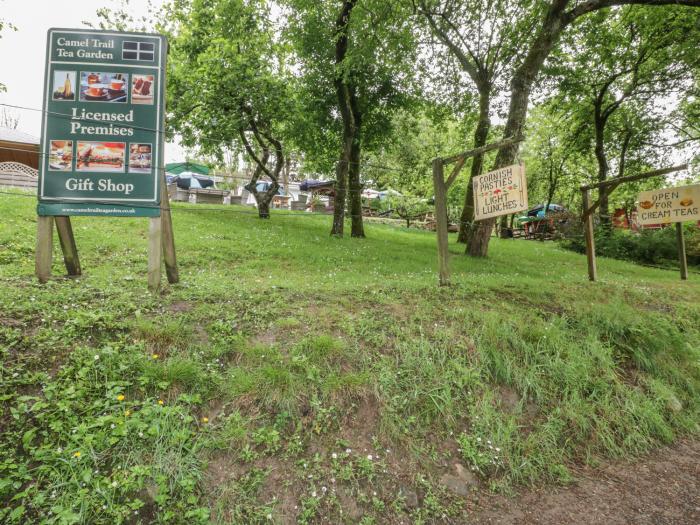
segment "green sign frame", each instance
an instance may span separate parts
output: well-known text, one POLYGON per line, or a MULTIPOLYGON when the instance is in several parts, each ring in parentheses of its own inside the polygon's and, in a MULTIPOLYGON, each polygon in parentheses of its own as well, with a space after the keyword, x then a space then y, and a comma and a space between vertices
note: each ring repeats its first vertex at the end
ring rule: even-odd
POLYGON ((125 32, 53 28, 48 30, 41 141, 37 213, 41 216, 73 216, 78 215, 140 217, 160 217, 161 179, 164 175, 165 70, 168 42, 162 35, 125 32))

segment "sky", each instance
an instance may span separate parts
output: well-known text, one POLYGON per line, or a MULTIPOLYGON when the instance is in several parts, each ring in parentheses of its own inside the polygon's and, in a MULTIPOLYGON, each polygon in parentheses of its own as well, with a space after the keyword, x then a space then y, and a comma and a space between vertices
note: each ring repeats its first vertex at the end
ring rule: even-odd
MULTIPOLYGON (((0 36, 0 82, 6 86, 8 92, 0 93, 0 103, 24 107, 33 109, 17 109, 0 106, 0 112, 5 108, 12 116, 19 118, 18 130, 39 137, 41 132, 41 115, 47 30, 52 27, 69 28, 86 28, 84 21, 97 22, 96 10, 101 7, 117 7, 121 3, 115 0, 0 0, 0 18, 16 26, 17 32, 5 28, 0 36)), ((184 150, 178 144, 166 144, 165 153, 166 162, 185 160, 184 150)), ((134 15, 138 16, 147 14, 148 0, 131 0, 130 5, 134 15)), ((155 7, 161 4, 162 0, 150 0, 155 7)))

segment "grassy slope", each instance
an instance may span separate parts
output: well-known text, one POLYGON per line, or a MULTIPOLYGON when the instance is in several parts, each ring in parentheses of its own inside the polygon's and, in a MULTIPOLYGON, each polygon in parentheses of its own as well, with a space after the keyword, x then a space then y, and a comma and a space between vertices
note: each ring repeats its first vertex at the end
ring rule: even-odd
MULTIPOLYGON (((434 234, 368 225, 368 240, 329 239, 329 217, 278 216, 264 222, 247 213, 213 213, 186 204, 175 208, 174 221, 182 282, 155 298, 145 292, 146 220, 79 218, 73 220, 85 276, 77 282, 58 278, 41 287, 32 278, 35 225, 32 199, 0 197, 0 335, 1 367, 0 509, 0 520, 111 523, 126 521, 251 523, 256 522, 430 522, 450 515, 460 522, 469 508, 442 481, 474 479, 483 487, 505 490, 520 483, 567 482, 572 464, 639 453, 685 432, 698 432, 700 416, 700 286, 696 279, 680 284, 676 273, 601 259, 599 283, 587 282, 584 257, 535 242, 493 240, 488 260, 467 260, 453 244, 454 288, 436 288, 434 234)), ((60 256, 53 270, 61 274, 60 256)))

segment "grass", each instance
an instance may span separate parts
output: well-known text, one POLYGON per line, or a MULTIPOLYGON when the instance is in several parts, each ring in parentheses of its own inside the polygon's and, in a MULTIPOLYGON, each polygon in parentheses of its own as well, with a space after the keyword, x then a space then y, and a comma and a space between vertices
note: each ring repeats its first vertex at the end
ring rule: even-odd
POLYGON ((155 297, 146 291, 146 221, 137 219, 73 218, 84 277, 65 280, 57 250, 53 280, 42 286, 33 279, 34 207, 32 199, 5 195, 0 200, 0 424, 0 521, 54 523, 425 523, 468 519, 468 505, 441 482, 457 463, 470 473, 463 481, 484 490, 508 491, 520 485, 569 482, 577 465, 633 456, 700 429, 700 285, 695 278, 681 284, 676 273, 600 258, 600 282, 588 283, 584 257, 541 242, 492 240, 489 257, 480 261, 460 256, 461 247, 451 244, 454 287, 438 289, 434 233, 367 224, 367 240, 329 238, 329 217, 285 214, 263 222, 243 208, 175 206, 174 221, 181 281, 155 297))

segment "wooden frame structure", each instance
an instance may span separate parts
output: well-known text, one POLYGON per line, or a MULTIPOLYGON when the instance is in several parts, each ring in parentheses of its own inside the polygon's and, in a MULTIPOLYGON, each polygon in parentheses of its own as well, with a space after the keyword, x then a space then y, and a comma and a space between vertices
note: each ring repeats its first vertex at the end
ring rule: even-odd
MULTIPOLYGON (((164 174, 160 182, 161 196, 160 217, 149 217, 148 254, 148 289, 153 292, 159 292, 161 284, 161 262, 165 263, 167 279, 171 284, 179 282, 179 275, 177 264, 171 215, 168 196, 164 174)), ((35 264, 35 272, 39 282, 46 283, 51 277, 53 242, 53 227, 55 223, 67 273, 71 277, 81 276, 82 272, 76 243, 71 223, 70 216, 37 216, 37 240, 35 264)))
POLYGON ((450 282, 448 239, 447 193, 459 174, 468 158, 522 141, 524 137, 511 137, 488 145, 463 152, 449 157, 433 159, 432 164, 434 191, 436 227, 438 251, 439 275, 439 286, 448 286, 450 282), (444 175, 444 167, 452 163, 456 164, 446 181, 444 175))
MULTIPOLYGON (((594 233, 593 214, 600 204, 600 198, 591 204, 590 190, 594 189, 609 188, 608 195, 621 184, 669 174, 687 169, 688 165, 684 164, 677 166, 655 170, 639 174, 581 186, 582 198, 582 219, 584 226, 584 231, 589 281, 597 281, 597 270, 594 233)), ((676 223, 681 274, 681 279, 686 280, 688 272, 683 232, 681 223, 676 223)))

